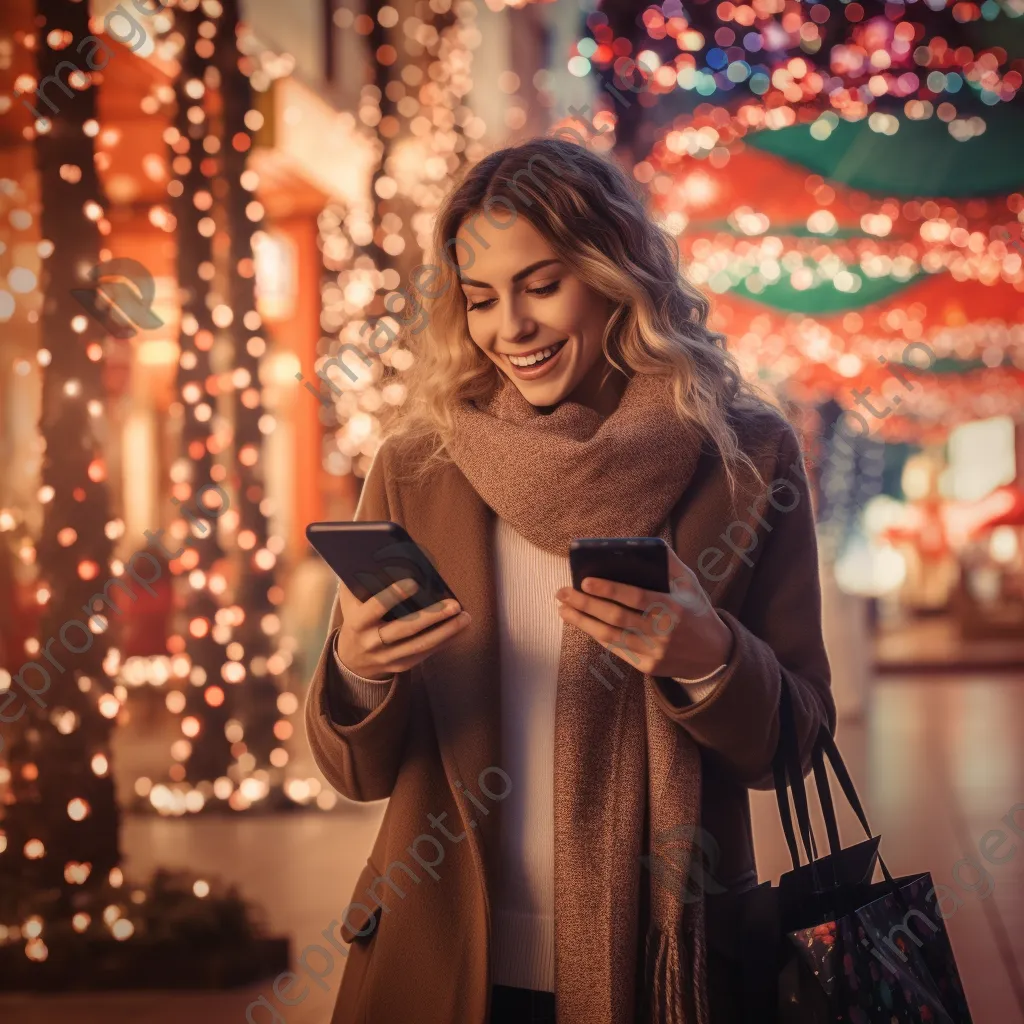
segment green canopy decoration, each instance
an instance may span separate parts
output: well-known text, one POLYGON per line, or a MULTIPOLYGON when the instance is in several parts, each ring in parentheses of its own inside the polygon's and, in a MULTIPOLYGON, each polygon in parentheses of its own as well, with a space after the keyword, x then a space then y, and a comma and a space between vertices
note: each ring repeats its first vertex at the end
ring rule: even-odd
POLYGON ((1024 187, 1024 114, 1011 105, 1000 104, 964 120, 973 135, 961 143, 951 134, 949 125, 937 116, 914 121, 902 113, 886 115, 887 121, 844 121, 827 111, 817 122, 751 133, 745 140, 746 144, 786 159, 828 179, 868 193, 902 197, 974 198, 1005 195, 1024 187), (876 130, 879 123, 887 125, 887 131, 876 130), (897 129, 889 134, 895 122, 897 129))

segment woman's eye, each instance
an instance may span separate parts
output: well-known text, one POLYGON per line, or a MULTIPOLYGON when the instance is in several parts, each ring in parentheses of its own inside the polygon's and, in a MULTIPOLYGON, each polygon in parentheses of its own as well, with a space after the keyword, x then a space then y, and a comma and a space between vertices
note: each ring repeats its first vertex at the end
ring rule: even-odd
MULTIPOLYGON (((545 296, 552 294, 557 291, 560 285, 560 279, 536 288, 526 289, 531 294, 545 296)), ((489 309, 497 299, 494 298, 474 302, 468 299, 467 312, 489 309)))
POLYGON ((556 280, 546 285, 531 289, 527 289, 533 294, 542 295, 549 295, 557 291, 560 285, 560 280, 556 280))

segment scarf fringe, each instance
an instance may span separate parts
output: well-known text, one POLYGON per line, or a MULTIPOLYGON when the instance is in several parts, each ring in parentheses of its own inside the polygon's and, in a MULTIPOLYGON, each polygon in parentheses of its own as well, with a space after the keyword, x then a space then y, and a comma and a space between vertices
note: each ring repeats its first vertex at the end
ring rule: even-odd
MULTIPOLYGON (((648 928, 645 944, 645 1001, 647 1009, 643 1024, 710 1024, 706 985, 706 954, 701 920, 692 931, 692 943, 688 944, 682 937, 679 929, 669 932, 663 931, 653 924, 648 928)), ((686 915, 691 919, 700 915, 686 915)))

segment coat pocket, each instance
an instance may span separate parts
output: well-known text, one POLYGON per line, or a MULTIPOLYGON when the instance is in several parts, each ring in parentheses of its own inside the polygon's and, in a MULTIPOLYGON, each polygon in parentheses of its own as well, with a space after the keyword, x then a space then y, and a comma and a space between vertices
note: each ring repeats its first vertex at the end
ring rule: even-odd
POLYGON ((345 943, 368 943, 375 933, 382 914, 382 906, 372 896, 371 882, 382 874, 368 859, 357 881, 350 902, 343 913, 340 933, 345 943))

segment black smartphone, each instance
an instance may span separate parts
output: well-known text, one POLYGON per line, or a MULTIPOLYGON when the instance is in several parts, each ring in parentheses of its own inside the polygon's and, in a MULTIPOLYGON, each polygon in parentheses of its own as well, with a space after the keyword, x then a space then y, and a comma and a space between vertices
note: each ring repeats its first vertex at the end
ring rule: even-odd
POLYGON ((582 591, 581 583, 585 577, 595 577, 639 587, 656 592, 669 593, 669 572, 668 545, 660 538, 594 538, 576 539, 571 542, 569 556, 573 588, 582 591))
POLYGON ((386 612, 382 618, 389 622, 415 613, 442 600, 456 597, 425 552, 400 525, 392 522, 318 522, 307 525, 306 535, 311 545, 354 595, 362 602, 401 579, 412 578, 420 585, 417 592, 386 612))

